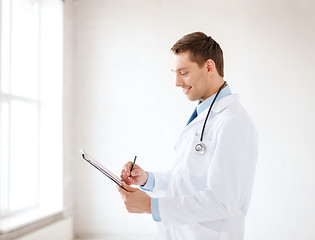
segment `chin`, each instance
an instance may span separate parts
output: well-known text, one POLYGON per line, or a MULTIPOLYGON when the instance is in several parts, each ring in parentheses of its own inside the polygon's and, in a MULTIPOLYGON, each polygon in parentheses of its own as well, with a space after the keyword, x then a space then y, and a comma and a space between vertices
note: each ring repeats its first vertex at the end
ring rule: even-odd
POLYGON ((187 96, 188 100, 192 101, 196 101, 200 99, 192 96, 187 96))

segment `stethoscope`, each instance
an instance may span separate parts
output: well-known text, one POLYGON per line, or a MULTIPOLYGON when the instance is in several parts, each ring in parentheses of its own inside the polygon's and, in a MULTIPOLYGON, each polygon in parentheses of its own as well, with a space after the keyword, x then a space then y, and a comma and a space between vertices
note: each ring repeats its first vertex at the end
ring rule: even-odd
POLYGON ((227 84, 228 83, 224 82, 216 94, 214 99, 211 104, 205 119, 202 130, 199 143, 196 144, 194 149, 196 153, 201 155, 204 154, 206 148, 204 143, 202 142, 203 138, 203 136, 207 120, 210 114, 212 108, 217 98, 220 93, 220 92, 227 84))

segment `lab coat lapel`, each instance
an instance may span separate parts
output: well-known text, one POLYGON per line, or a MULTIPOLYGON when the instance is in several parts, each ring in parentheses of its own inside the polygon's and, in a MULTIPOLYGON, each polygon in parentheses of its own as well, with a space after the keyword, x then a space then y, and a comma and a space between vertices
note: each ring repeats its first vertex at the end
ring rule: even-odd
MULTIPOLYGON (((176 145, 175 146, 175 150, 180 142, 183 136, 187 134, 191 134, 191 131, 197 127, 200 132, 201 132, 202 128, 201 124, 200 126, 200 121, 204 121, 208 112, 209 108, 209 107, 205 110, 192 121, 184 128, 182 132, 176 145)), ((237 94, 232 94, 221 99, 214 104, 212 110, 215 114, 217 114, 222 111, 229 106, 234 103, 239 101, 239 95, 237 94)), ((213 113, 211 113, 209 118, 208 121, 213 117, 213 113)))
MULTIPOLYGON (((212 108, 212 112, 218 113, 222 111, 229 106, 234 103, 239 101, 239 95, 237 94, 233 94, 223 98, 216 102, 215 103, 212 108)), ((204 121, 209 109, 209 107, 205 110, 192 121, 184 128, 183 133, 188 130, 195 126, 199 121, 204 121)), ((211 118, 211 113, 210 116, 211 118)))

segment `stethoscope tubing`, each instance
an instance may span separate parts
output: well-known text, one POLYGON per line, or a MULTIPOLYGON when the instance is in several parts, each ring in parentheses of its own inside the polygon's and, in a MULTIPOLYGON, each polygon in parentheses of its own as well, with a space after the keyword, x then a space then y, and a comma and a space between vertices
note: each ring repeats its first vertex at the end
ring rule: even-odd
POLYGON ((226 81, 224 81, 224 82, 221 86, 216 94, 214 99, 211 104, 205 119, 202 130, 200 138, 200 142, 202 143, 204 131, 206 126, 207 120, 210 114, 212 108, 219 94, 223 88, 227 85, 226 81))

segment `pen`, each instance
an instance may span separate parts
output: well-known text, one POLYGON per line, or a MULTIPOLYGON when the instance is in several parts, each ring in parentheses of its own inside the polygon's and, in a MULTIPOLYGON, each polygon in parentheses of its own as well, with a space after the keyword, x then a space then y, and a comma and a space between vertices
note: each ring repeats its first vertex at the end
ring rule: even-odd
POLYGON ((135 157, 130 170, 130 176, 128 177, 131 177, 131 172, 133 169, 134 168, 137 156, 135 156, 135 157))

